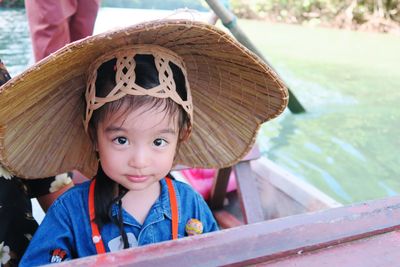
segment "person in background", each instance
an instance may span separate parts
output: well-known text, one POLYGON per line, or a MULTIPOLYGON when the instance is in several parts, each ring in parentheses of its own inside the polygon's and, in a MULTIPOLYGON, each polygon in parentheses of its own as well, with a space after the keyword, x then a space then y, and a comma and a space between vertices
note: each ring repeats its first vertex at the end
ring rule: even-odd
MULTIPOLYGON (((42 59, 71 42, 82 39, 93 34, 94 27, 101 0, 64 0, 60 1, 42 0, 25 0, 25 4, 32 42, 33 51, 36 62, 42 59)), ((79 183, 85 181, 87 178, 83 176, 79 171, 72 170, 74 181, 79 183)))
POLYGON ((64 0, 60 1, 44 0, 25 0, 25 3, 31 36, 35 60, 39 61, 60 48, 69 43, 83 38, 92 35, 100 3, 100 0, 64 0))

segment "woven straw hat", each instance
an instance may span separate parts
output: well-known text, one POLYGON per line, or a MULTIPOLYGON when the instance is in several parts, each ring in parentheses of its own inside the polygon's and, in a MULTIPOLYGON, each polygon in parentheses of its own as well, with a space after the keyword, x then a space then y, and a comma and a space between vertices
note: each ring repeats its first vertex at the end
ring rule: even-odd
POLYGON ((0 163, 15 175, 27 178, 47 177, 75 169, 90 177, 96 173, 97 162, 93 146, 83 127, 84 102, 83 97, 86 87, 87 71, 90 64, 104 53, 129 45, 138 44, 149 44, 161 46, 172 51, 185 61, 192 96, 194 125, 190 139, 181 145, 176 163, 192 167, 217 168, 231 166, 244 157, 254 143, 259 125, 277 116, 285 109, 288 101, 287 89, 276 73, 251 52, 227 34, 213 26, 198 22, 182 20, 160 20, 111 31, 78 41, 64 47, 6 83, 0 90, 0 163))

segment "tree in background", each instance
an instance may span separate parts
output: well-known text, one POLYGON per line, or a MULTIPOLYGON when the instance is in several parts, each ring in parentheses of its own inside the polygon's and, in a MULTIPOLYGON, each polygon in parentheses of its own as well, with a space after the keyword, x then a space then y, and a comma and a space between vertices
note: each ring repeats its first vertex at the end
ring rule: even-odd
POLYGON ((357 29, 379 30, 384 32, 394 28, 399 29, 400 25, 400 0, 267 0, 231 0, 233 12, 239 17, 253 19, 267 19, 272 21, 290 23, 312 23, 322 25, 328 25, 342 28, 357 29))

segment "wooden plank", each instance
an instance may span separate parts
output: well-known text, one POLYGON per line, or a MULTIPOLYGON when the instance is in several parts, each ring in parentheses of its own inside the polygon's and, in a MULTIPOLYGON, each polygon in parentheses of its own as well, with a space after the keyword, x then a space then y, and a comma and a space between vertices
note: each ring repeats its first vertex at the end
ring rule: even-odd
POLYGON ((224 201, 226 196, 228 184, 230 176, 232 169, 231 167, 229 167, 220 169, 219 168, 216 178, 214 178, 212 187, 210 195, 209 205, 211 209, 222 209, 224 205, 224 201))
MULTIPOLYGON (((261 157, 258 159, 251 162, 251 166, 254 173, 256 173, 259 179, 258 183, 262 186, 265 180, 275 188, 281 191, 296 202, 303 206, 306 210, 311 211, 341 206, 343 205, 306 182, 293 175, 265 157, 261 157)), ((280 203, 272 203, 276 205, 280 203)))
POLYGON ((243 225, 243 223, 230 213, 224 210, 217 210, 212 212, 221 229, 225 229, 229 228, 236 227, 243 225))
POLYGON ((395 231, 386 233, 359 240, 321 249, 307 253, 300 253, 297 255, 271 262, 258 264, 260 266, 283 267, 313 267, 311 266, 326 267, 336 266, 345 267, 365 267, 388 266, 399 266, 400 260, 400 244, 399 240, 400 236, 400 231, 395 231))
MULTIPOLYGON (((59 266, 132 266, 169 266, 173 264, 196 266, 221 266, 228 265, 241 266, 251 264, 274 262, 293 256, 336 246, 357 240, 362 240, 376 235, 400 230, 400 196, 348 206, 336 208, 314 213, 304 214, 251 224, 241 226, 207 234, 180 239, 176 241, 169 241, 137 248, 133 248, 103 255, 98 257, 94 256, 62 263, 59 266)), ((398 250, 388 249, 385 257, 395 259, 399 256, 398 250)), ((378 264, 368 266, 378 266, 382 267, 394 266, 383 261, 378 264)), ((391 239, 392 245, 399 246, 400 238, 391 239)), ((366 257, 356 253, 356 257, 366 257)), ((373 251, 376 243, 369 249, 373 251)), ((398 232, 394 235, 398 238, 398 232)), ((348 249, 352 249, 351 245, 348 249)))
POLYGON ((261 202, 259 192, 255 178, 250 166, 250 161, 243 161, 234 166, 235 176, 236 174, 237 188, 238 194, 240 199, 244 222, 248 224, 251 223, 259 222, 264 220, 264 216, 261 202))
MULTIPOLYGON (((218 175, 217 173, 216 179, 214 179, 210 197, 209 206, 213 209, 222 209, 223 207, 230 175, 233 167, 228 167, 224 168, 218 170, 218 175)), ((260 158, 260 152, 257 146, 253 146, 253 147, 240 162, 244 162, 254 160, 260 158)))
MULTIPOLYGON (((292 216, 298 214, 302 214, 311 211, 307 208, 301 203, 293 199, 292 196, 286 194, 285 192, 271 184, 267 178, 268 177, 261 177, 257 174, 255 174, 258 185, 259 186, 260 198, 265 220, 269 220, 283 217, 292 216)), ((321 210, 319 209, 313 210, 314 211, 321 210)), ((300 188, 297 190, 301 190, 300 188)))

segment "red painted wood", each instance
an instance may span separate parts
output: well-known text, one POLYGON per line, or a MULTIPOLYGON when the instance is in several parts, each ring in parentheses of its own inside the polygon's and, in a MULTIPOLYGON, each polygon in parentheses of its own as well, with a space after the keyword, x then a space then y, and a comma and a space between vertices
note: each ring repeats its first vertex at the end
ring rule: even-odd
POLYGON ((315 266, 322 267, 330 267, 334 266, 347 267, 365 267, 388 266, 400 266, 400 232, 396 231, 385 233, 386 234, 377 235, 359 240, 321 249, 307 253, 303 253, 287 258, 267 263, 262 263, 258 266, 285 267, 311 267, 315 266))
MULTIPOLYGON (((380 255, 377 246, 399 246, 400 240, 396 231, 400 230, 400 197, 393 197, 385 199, 327 210, 310 214, 305 214, 251 224, 202 235, 135 248, 129 249, 100 256, 89 257, 63 263, 58 266, 133 266, 170 266, 174 264, 193 266, 213 266, 234 265, 238 266, 261 263, 274 262, 295 256, 301 253, 297 260, 307 255, 318 254, 336 247, 345 253, 345 249, 353 250, 353 246, 358 246, 359 253, 354 255, 354 262, 364 260, 365 255, 361 253, 363 244, 365 250, 374 251, 380 255), (379 239, 379 234, 387 233, 383 239, 379 239), (390 242, 386 244, 385 240, 390 242)), ((399 249, 386 249, 385 257, 389 259, 398 259, 399 249)), ((375 265, 367 266, 394 266, 386 261, 381 261, 375 265)), ((385 253, 383 248, 380 253, 385 253)), ((341 266, 334 264, 330 266, 341 266)))
POLYGON ((243 223, 230 213, 224 210, 217 210, 212 212, 221 229, 225 229, 229 228, 236 227, 243 225, 243 223))

